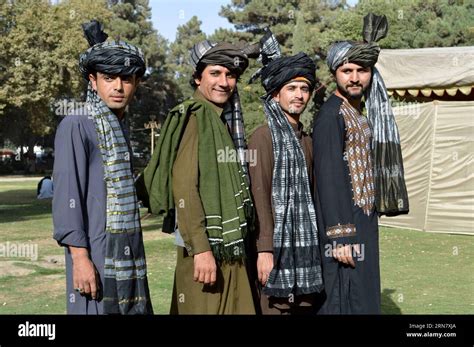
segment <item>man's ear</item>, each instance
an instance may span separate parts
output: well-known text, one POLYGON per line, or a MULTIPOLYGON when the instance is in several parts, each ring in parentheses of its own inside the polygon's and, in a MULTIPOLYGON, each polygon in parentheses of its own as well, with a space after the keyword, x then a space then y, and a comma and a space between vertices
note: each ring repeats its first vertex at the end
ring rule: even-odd
POLYGON ((195 78, 194 81, 197 86, 199 86, 201 83, 201 79, 199 79, 195 78))
POLYGON ((88 77, 89 77, 89 80, 91 83, 93 90, 97 91, 97 80, 95 75, 91 73, 90 73, 88 77))
POLYGON ((279 90, 277 91, 272 92, 272 98, 277 102, 279 102, 279 90))

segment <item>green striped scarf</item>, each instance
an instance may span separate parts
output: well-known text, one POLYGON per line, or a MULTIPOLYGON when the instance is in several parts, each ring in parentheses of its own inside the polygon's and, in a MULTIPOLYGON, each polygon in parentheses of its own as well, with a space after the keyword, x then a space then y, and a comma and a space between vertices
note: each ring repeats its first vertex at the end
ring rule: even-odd
POLYGON ((131 169, 131 159, 128 145, 117 117, 107 106, 88 83, 87 103, 97 131, 99 146, 102 156, 107 196, 106 225, 106 248, 103 291, 104 314, 153 314, 149 293, 145 255, 137 201, 131 169))
POLYGON ((184 132, 188 117, 195 116, 198 124, 198 138, 199 192, 206 218, 206 230, 211 248, 216 260, 230 262, 242 260, 245 256, 245 242, 247 233, 253 226, 253 208, 246 176, 239 161, 218 161, 219 153, 226 153, 221 151, 235 150, 232 138, 223 122, 211 104, 205 101, 190 99, 171 110, 161 130, 160 137, 153 156, 145 171, 145 184, 148 191, 151 211, 156 214, 165 213, 165 218, 173 215, 174 207, 174 199, 172 191, 172 169, 178 151, 180 138, 184 132))

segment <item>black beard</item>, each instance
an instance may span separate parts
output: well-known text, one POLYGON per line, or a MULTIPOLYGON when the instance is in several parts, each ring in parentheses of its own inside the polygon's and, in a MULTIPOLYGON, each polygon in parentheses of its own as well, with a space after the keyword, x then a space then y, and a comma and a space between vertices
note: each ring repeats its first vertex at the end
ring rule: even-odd
POLYGON ((361 92, 357 94, 351 94, 341 86, 342 85, 337 84, 337 88, 340 93, 347 99, 356 100, 361 100, 365 91, 366 90, 362 87, 363 86, 357 85, 361 87, 361 92))

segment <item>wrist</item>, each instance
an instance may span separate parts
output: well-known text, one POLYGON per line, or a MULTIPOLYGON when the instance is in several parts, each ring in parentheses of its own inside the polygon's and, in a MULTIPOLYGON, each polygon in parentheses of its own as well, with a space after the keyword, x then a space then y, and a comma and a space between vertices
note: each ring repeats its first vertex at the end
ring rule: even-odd
POLYGON ((82 260, 89 259, 89 253, 87 249, 86 248, 72 247, 70 246, 69 248, 72 260, 82 260))

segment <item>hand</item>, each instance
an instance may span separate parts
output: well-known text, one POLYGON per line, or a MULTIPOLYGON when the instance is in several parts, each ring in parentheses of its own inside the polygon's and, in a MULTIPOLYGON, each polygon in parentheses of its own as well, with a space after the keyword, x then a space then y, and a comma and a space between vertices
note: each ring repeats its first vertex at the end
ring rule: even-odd
POLYGON ((78 288, 83 289, 80 292, 81 295, 90 295, 95 301, 98 297, 98 295, 100 288, 100 277, 93 263, 90 259, 87 249, 83 248, 74 247, 70 246, 69 248, 71 253, 73 264, 73 285, 75 289, 78 288))
POLYGON ((212 251, 204 251, 206 252, 195 254, 194 257, 194 281, 200 282, 200 283, 213 285, 216 281, 216 276, 217 268, 215 260, 212 251))
POLYGON ((358 255, 359 253, 360 255, 360 246, 359 244, 355 244, 353 245, 349 245, 339 246, 334 249, 333 250, 333 257, 340 262, 344 264, 349 265, 354 268, 355 268, 355 263, 353 258, 352 257, 352 249, 354 249, 358 255))
POLYGON ((257 261, 257 265, 258 279, 263 286, 265 286, 268 280, 270 272, 272 271, 273 267, 273 253, 269 252, 259 252, 258 255, 257 261))

